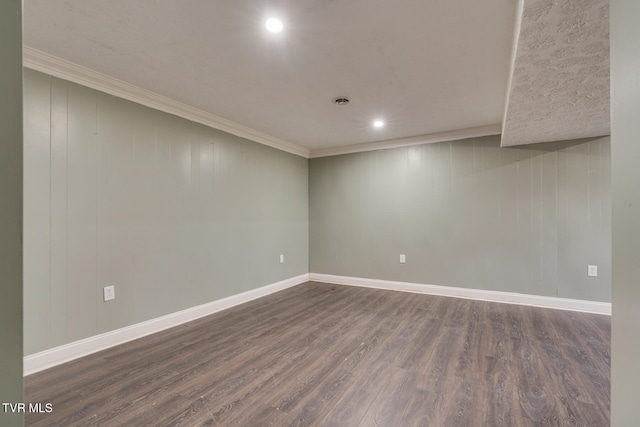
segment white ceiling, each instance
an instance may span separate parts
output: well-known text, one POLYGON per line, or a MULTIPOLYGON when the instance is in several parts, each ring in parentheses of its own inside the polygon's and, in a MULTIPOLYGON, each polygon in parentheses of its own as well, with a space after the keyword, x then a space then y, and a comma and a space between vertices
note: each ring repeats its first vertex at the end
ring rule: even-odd
MULTIPOLYGON (((24 0, 24 39, 27 49, 44 53, 176 101, 276 141, 297 145, 311 154, 352 147, 378 147, 375 141, 413 142, 441 137, 451 131, 498 133, 503 121, 511 70, 521 88, 529 66, 519 55, 513 56, 514 28, 529 28, 520 24, 516 0, 428 0, 418 1, 344 0, 183 0, 24 0), (282 18, 286 28, 280 35, 269 34, 264 28, 264 20, 273 14, 282 18), (332 105, 333 97, 348 96, 353 101, 347 106, 332 105), (379 117, 387 122, 383 129, 374 129, 370 124, 379 117)), ((511 90, 505 123, 521 123, 522 114, 537 109, 522 99, 523 90, 511 90)), ((530 15, 527 3, 556 3, 552 0, 526 0, 523 19, 530 15)), ((512 126, 506 128, 510 136, 530 130, 512 126)), ((564 0, 569 3, 590 4, 591 0, 564 0)), ((557 36, 557 29, 547 25, 548 34, 557 36)), ((608 113, 608 68, 606 105, 608 113)), ((602 15, 595 11, 588 19, 602 15)))

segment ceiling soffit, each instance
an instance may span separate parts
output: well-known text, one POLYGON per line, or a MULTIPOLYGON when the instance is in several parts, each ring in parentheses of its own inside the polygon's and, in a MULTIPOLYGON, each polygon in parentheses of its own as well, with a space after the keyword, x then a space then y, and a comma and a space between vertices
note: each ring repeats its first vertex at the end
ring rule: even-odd
POLYGON ((506 146, 608 135, 610 131, 609 96, 609 0, 525 0, 518 34, 502 131, 502 145, 506 146))

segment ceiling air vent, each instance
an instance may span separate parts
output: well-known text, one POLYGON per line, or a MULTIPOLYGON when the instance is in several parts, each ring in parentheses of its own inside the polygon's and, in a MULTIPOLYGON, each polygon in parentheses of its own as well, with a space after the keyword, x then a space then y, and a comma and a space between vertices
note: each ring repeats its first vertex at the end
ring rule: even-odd
POLYGON ((341 96, 343 97, 338 97, 333 100, 333 103, 337 105, 346 105, 350 103, 350 99, 347 97, 345 97, 341 96))

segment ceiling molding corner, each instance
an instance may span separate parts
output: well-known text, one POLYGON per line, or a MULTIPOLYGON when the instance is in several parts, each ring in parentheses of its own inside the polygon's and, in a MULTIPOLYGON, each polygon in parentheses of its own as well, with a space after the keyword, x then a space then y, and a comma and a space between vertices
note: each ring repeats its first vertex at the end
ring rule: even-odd
POLYGON ((500 124, 489 125, 444 132, 381 141, 337 147, 312 150, 310 154, 310 158, 314 158, 377 150, 394 148, 432 143, 451 141, 472 138, 495 135, 499 135, 503 126, 500 124))
POLYGON ((122 98, 214 128, 270 147, 306 158, 310 158, 310 150, 298 145, 272 136, 251 128, 206 112, 125 82, 27 46, 23 46, 23 66, 38 71, 122 98))

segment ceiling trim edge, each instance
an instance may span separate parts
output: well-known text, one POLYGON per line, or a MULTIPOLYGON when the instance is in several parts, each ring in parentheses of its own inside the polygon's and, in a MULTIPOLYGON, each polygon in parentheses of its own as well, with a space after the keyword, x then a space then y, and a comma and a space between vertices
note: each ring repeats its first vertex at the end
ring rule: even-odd
POLYGON ((322 149, 312 150, 310 154, 310 158, 314 158, 361 152, 402 147, 432 143, 451 141, 485 136, 498 135, 501 133, 502 124, 489 125, 450 131, 401 138, 346 146, 322 149))
MULTIPOLYGON (((501 135, 504 135, 511 92, 511 89, 514 71, 521 26, 524 7, 524 0, 518 0, 515 19, 512 45, 508 81, 505 96, 505 100, 501 130, 501 135)), ((501 146, 504 146, 503 142, 501 137, 501 146)))
POLYGON ((274 148, 306 158, 310 158, 310 150, 298 145, 269 135, 251 128, 195 108, 158 94, 130 84, 30 47, 23 46, 23 66, 38 71, 122 98, 214 128, 274 148))

